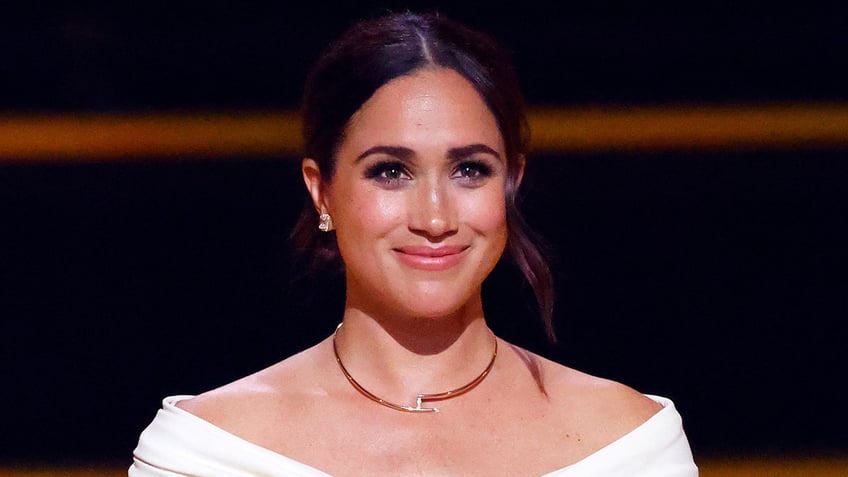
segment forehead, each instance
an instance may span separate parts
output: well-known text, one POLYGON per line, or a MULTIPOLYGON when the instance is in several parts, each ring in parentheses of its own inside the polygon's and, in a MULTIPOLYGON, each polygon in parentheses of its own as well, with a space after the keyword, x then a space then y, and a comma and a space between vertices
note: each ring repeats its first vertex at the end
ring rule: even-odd
POLYGON ((379 88, 351 118, 346 129, 341 149, 370 147, 378 143, 429 146, 442 146, 455 147, 470 143, 482 143, 503 152, 503 140, 496 120, 478 92, 469 81, 452 69, 440 68, 426 68, 394 79, 379 88))

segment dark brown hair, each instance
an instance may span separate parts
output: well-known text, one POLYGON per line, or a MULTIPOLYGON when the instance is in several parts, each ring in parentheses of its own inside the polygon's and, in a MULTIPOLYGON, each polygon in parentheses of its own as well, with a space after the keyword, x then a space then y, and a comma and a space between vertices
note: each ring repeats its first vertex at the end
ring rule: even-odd
MULTIPOLYGON (((488 35, 471 29, 438 13, 420 14, 406 12, 391 14, 359 22, 350 28, 321 55, 307 77, 302 107, 305 154, 317 162, 324 180, 330 182, 335 172, 336 151, 342 141, 349 119, 380 87, 395 78, 429 67, 450 68, 465 77, 478 92, 495 117, 504 140, 507 159, 506 198, 509 255, 533 289, 548 336, 554 339, 552 319, 553 299, 552 275, 536 239, 518 209, 517 199, 518 185, 529 138, 523 98, 509 55, 488 35)), ((311 256, 317 262, 341 262, 334 234, 319 233, 313 203, 307 202, 293 233, 297 249, 311 256)))

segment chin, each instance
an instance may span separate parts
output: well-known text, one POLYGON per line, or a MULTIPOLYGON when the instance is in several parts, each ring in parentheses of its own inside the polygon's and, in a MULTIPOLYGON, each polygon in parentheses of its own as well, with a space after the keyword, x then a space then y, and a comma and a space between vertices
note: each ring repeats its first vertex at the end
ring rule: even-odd
POLYGON ((475 300, 474 296, 457 295, 455 290, 429 290, 423 293, 415 293, 410 295, 404 302, 407 313, 410 316, 426 319, 438 319, 462 314, 465 310, 473 308, 473 304, 475 300))

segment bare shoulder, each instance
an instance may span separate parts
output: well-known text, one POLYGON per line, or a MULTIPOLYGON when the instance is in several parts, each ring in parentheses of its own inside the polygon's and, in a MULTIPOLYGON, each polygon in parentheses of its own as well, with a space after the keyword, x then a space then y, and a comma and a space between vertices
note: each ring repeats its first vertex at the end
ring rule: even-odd
POLYGON ((553 409, 557 410, 563 420, 586 430, 586 436, 595 431, 596 437, 601 441, 610 441, 622 436, 639 426, 662 409, 662 405, 634 389, 622 383, 588 374, 536 355, 528 351, 520 350, 525 354, 525 361, 529 358, 537 363, 542 384, 553 409))
POLYGON ((233 431, 247 431, 265 422, 265 417, 281 410, 290 411, 315 393, 322 393, 319 383, 321 366, 316 357, 321 355, 315 350, 325 344, 321 343, 251 375, 177 403, 177 407, 225 429, 233 431))

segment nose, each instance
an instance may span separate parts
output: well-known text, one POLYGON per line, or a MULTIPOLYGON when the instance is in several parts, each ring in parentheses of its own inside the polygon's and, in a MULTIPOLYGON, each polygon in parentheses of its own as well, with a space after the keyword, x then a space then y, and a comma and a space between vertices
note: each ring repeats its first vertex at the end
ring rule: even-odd
POLYGON ((458 219, 454 201, 450 194, 449 185, 439 180, 432 180, 420 183, 412 204, 410 204, 411 211, 410 230, 421 235, 425 235, 430 239, 437 239, 456 233, 458 219))

